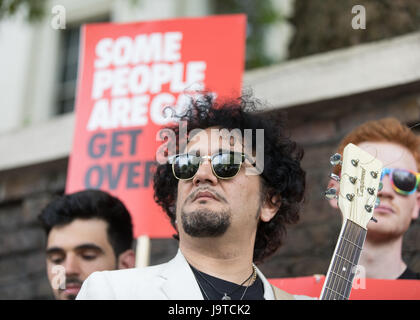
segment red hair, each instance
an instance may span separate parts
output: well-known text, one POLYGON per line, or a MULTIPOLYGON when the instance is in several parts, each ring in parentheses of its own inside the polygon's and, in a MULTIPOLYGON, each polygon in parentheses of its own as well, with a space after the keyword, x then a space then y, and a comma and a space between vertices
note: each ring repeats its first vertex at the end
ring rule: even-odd
MULTIPOLYGON (((408 149, 412 154, 416 160, 417 168, 420 168, 420 138, 413 133, 410 129, 395 118, 384 118, 379 120, 369 121, 357 127, 344 137, 340 144, 339 144, 337 152, 342 154, 345 146, 350 143, 357 145, 363 142, 389 142, 398 144, 408 149)), ((340 166, 336 166, 333 171, 337 174, 341 170, 340 166)))

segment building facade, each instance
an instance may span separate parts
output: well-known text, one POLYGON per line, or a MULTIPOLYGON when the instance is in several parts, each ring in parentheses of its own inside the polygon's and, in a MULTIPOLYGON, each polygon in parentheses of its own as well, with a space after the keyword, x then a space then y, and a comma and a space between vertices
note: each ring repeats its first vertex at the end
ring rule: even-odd
MULTIPOLYGON (((123 22, 193 16, 205 16, 213 13, 210 0, 161 0, 125 1, 98 0, 78 1, 51 1, 49 8, 62 4, 66 11, 66 30, 56 30, 51 25, 52 14, 32 26, 18 17, 0 22, 0 61, 3 72, 0 76, 0 217, 0 299, 51 299, 52 295, 46 275, 44 247, 46 239, 37 221, 38 212, 55 196, 64 193, 69 155, 72 145, 75 116, 73 110, 77 63, 74 52, 78 50, 78 27, 82 23, 98 21, 123 22)), ((393 115, 420 134, 420 127, 415 127, 420 121, 420 32, 395 38, 283 62, 267 67, 246 71, 244 78, 244 88, 251 88, 256 97, 268 102, 270 107, 263 111, 268 113, 287 112, 291 134, 305 149, 303 165, 307 173, 307 185, 306 198, 300 222, 290 228, 284 246, 260 268, 271 278, 292 277, 326 273, 342 223, 339 214, 330 208, 323 196, 331 169, 328 160, 340 139, 355 126, 365 121, 393 115)), ((414 222, 405 238, 403 251, 404 259, 413 270, 420 271, 420 221, 414 222)), ((287 40, 292 32, 286 25, 279 25, 269 32, 266 50, 281 60, 287 57, 287 40)), ((162 263, 175 255, 178 246, 174 239, 151 239, 150 264, 162 263)), ((290 13, 291 1, 278 1, 279 10, 290 13)))

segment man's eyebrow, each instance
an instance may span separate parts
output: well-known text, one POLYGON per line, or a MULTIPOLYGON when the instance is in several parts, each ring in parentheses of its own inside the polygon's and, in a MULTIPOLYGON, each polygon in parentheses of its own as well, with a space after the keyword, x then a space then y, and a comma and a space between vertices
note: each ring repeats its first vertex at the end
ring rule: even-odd
MULTIPOLYGON (((243 151, 235 151, 234 149, 218 148, 218 149, 214 151, 211 155, 219 153, 230 153, 235 152, 240 153, 243 151)), ((201 153, 200 149, 189 149, 191 150, 187 150, 184 154, 195 155, 197 155, 201 153)))
MULTIPOLYGON (((100 247, 94 244, 88 243, 84 244, 82 244, 74 248, 75 251, 90 250, 94 250, 100 252, 100 253, 104 253, 104 250, 100 247)), ((46 250, 46 254, 48 255, 57 254, 65 254, 65 252, 62 248, 58 247, 51 247, 46 250)))
POLYGON ((89 250, 93 250, 97 251, 101 253, 105 253, 103 249, 97 245, 95 244, 89 243, 85 243, 87 244, 82 244, 78 246, 77 246, 73 249, 76 251, 89 250))
POLYGON ((65 253, 63 249, 58 247, 51 247, 46 250, 46 254, 48 255, 55 254, 63 254, 65 253))

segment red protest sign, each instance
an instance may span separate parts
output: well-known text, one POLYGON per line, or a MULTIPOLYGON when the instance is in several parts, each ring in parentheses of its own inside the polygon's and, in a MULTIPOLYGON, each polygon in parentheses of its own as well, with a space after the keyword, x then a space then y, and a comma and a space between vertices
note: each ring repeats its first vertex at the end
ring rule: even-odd
POLYGON ((110 23, 86 25, 82 27, 78 85, 76 104, 76 119, 74 139, 68 170, 66 193, 92 188, 105 190, 121 199, 132 214, 135 236, 146 235, 153 237, 170 237, 174 232, 166 216, 153 200, 152 175, 156 165, 156 151, 162 142, 156 140, 156 134, 168 121, 162 111, 167 106, 180 106, 184 104, 189 93, 199 89, 213 92, 218 96, 240 96, 244 60, 246 15, 224 15, 203 18, 192 18, 121 24, 110 23))
MULTIPOLYGON (((420 280, 392 280, 365 278, 356 278, 354 281, 351 293, 349 299, 352 300, 420 300, 420 280)), ((268 279, 271 284, 291 294, 304 295, 312 297, 319 298, 326 277, 322 275, 314 275, 305 277, 268 279)))

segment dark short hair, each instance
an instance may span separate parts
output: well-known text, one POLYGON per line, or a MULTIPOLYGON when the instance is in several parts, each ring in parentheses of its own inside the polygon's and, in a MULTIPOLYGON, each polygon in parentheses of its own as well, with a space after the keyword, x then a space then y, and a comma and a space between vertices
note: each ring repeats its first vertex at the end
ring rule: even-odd
POLYGON ((76 219, 88 220, 96 218, 104 221, 108 224, 107 231, 108 239, 117 257, 125 251, 132 248, 133 240, 133 228, 130 214, 123 203, 117 198, 101 190, 87 190, 61 196, 49 203, 42 211, 38 217, 48 237, 50 232, 54 227, 68 225, 76 219))
MULTIPOLYGON (((254 262, 261 262, 276 251, 281 244, 286 232, 285 224, 296 223, 299 219, 300 206, 303 201, 305 186, 305 173, 301 167, 300 162, 303 156, 303 150, 293 141, 289 138, 285 131, 285 113, 280 113, 274 117, 265 115, 257 110, 261 110, 262 103, 248 94, 236 99, 223 100, 216 102, 211 95, 204 95, 201 99, 192 100, 185 114, 179 116, 179 121, 187 121, 187 134, 196 129, 204 129, 212 127, 217 127, 230 130, 239 129, 243 136, 246 129, 251 129, 253 134, 252 146, 256 147, 255 134, 257 129, 264 129, 264 169, 261 175, 262 179, 262 192, 264 200, 271 199, 275 196, 280 196, 281 205, 275 216, 268 222, 259 221, 254 248, 254 262)), ((170 163, 159 164, 154 175, 154 199, 165 211, 175 229, 177 188, 179 182, 173 175, 170 163)), ((174 132, 176 137, 176 144, 179 140, 180 132, 178 124, 167 128, 174 132)), ((175 150, 179 153, 179 144, 175 150)), ((178 239, 178 235, 173 236, 178 239)))

